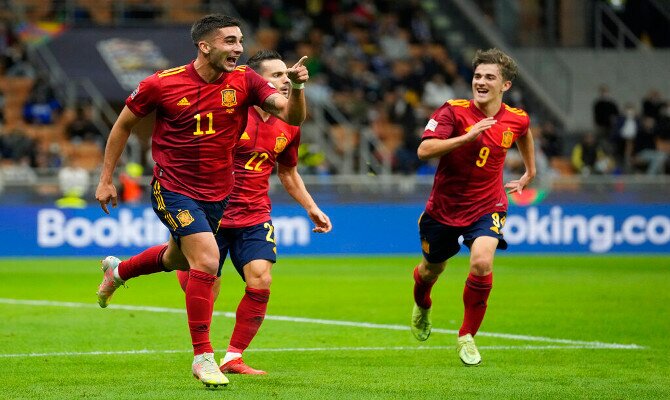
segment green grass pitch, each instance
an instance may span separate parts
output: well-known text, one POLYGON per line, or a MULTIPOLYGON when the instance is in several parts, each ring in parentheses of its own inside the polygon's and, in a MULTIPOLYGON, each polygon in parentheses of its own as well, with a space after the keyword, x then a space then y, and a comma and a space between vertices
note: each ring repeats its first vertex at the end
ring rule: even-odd
MULTIPOLYGON (((0 259, 0 399, 13 399, 395 399, 670 399, 670 256, 511 256, 499 254, 495 262, 494 283, 487 314, 476 340, 484 361, 480 367, 463 367, 455 351, 456 333, 462 318, 462 288, 468 270, 466 256, 453 259, 433 291, 433 335, 425 342, 416 342, 408 328, 412 304, 412 270, 419 257, 281 257, 273 272, 274 278, 267 319, 244 358, 252 366, 269 371, 267 376, 229 376, 230 385, 216 390, 206 389, 190 375, 191 354, 183 297, 173 273, 136 278, 117 291, 108 310, 98 308, 94 294, 101 278, 98 259, 0 259)), ((211 334, 218 358, 223 355, 233 327, 233 314, 243 291, 243 284, 230 265, 225 266, 221 296, 216 304, 211 334)))

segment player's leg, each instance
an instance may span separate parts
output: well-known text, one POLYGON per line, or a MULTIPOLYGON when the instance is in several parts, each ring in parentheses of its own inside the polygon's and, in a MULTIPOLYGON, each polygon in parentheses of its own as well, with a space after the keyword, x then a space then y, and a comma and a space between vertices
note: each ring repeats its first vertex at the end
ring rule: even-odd
POLYGON ((478 365, 481 361, 481 356, 474 342, 474 338, 483 320, 487 307, 488 298, 492 288, 493 278, 492 272, 495 252, 497 248, 506 249, 507 245, 500 231, 505 220, 505 213, 493 213, 484 216, 470 227, 464 235, 464 243, 470 247, 470 270, 463 289, 464 317, 458 336, 458 354, 465 365, 478 365))
POLYGON ((227 352, 221 363, 221 371, 229 373, 252 374, 265 374, 265 371, 255 369, 246 365, 242 359, 242 355, 257 333, 265 317, 270 294, 270 288, 272 280, 271 273, 272 266, 276 261, 276 246, 274 242, 274 230, 270 221, 250 227, 241 229, 238 238, 231 247, 231 260, 240 274, 246 282, 245 293, 238 306, 236 313, 236 321, 227 352))
POLYGON ((113 256, 109 256, 102 260, 103 280, 98 289, 97 293, 99 305, 103 308, 107 307, 115 290, 124 284, 127 280, 143 275, 166 271, 163 260, 168 247, 165 243, 149 248, 127 260, 122 261, 113 256))
POLYGON ((247 285, 244 295, 237 308, 235 324, 227 352, 221 363, 221 371, 227 373, 254 374, 263 374, 267 372, 249 367, 242 359, 242 355, 258 332, 265 317, 270 294, 271 274, 272 261, 264 260, 254 260, 243 267, 247 285))
POLYGON ((411 331, 417 340, 424 341, 428 339, 432 329, 431 314, 432 306, 431 291, 439 276, 445 270, 446 260, 458 252, 460 247, 458 243, 458 234, 456 230, 442 224, 425 213, 419 219, 419 228, 422 247, 423 258, 413 271, 414 285, 413 295, 414 301, 411 323, 411 331))
MULTIPOLYGON (((219 228, 215 235, 215 237, 219 250, 219 267, 217 273, 217 279, 213 287, 213 300, 215 302, 219 295, 221 283, 220 278, 223 266, 227 257, 227 255, 235 237, 236 228, 219 228)), ((181 287, 184 292, 186 291, 186 286, 188 282, 189 273, 188 269, 184 270, 180 268, 176 270, 176 276, 181 287)))
POLYGON ((190 267, 188 280, 185 291, 187 318, 194 351, 194 359, 192 367, 193 375, 207 385, 224 385, 228 383, 228 379, 221 373, 214 359, 214 353, 209 336, 214 301, 213 288, 217 279, 216 274, 218 267, 219 252, 212 232, 200 232, 181 237, 181 249, 190 267))

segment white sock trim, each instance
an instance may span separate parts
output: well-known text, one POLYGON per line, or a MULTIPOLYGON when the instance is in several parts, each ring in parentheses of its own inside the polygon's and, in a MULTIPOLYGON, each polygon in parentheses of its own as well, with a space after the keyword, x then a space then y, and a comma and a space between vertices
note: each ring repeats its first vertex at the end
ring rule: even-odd
POLYGON ((118 270, 118 267, 117 267, 113 269, 113 273, 114 277, 117 282, 122 284, 125 283, 120 277, 118 270))
POLYGON ((221 363, 221 365, 222 365, 228 362, 242 357, 242 354, 240 353, 231 352, 227 352, 224 357, 221 363))

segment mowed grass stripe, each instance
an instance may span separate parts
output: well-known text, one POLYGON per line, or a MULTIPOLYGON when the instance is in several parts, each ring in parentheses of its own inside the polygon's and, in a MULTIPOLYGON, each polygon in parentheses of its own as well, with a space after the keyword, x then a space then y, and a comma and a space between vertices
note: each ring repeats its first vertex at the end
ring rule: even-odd
MULTIPOLYGON (((488 332, 478 332, 478 336, 486 336, 513 340, 555 343, 577 346, 581 348, 633 349, 641 349, 645 347, 634 344, 605 343, 598 341, 581 341, 524 335, 488 332)), ((409 326, 363 322, 331 320, 300 317, 266 315, 265 319, 279 321, 301 323, 355 327, 371 329, 380 329, 404 331, 409 330, 409 326)), ((61 302, 41 300, 27 300, 0 298, 0 304, 6 304, 30 306, 44 306, 74 308, 99 308, 98 304, 93 304, 69 302, 61 302)), ((108 309, 162 313, 169 313, 184 314, 185 310, 176 308, 118 305, 109 305, 108 309)), ((212 315, 235 319, 235 313, 214 311, 212 315)), ((457 330, 433 328, 432 333, 458 334, 457 330)))

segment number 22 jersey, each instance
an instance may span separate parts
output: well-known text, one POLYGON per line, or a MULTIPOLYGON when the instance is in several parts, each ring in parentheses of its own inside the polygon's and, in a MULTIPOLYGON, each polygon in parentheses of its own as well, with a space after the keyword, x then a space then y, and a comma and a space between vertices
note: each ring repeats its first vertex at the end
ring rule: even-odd
MULTIPOLYGON (((530 121, 526 112, 520 109, 513 108, 503 103, 499 111, 493 118, 498 121, 490 128, 480 134, 478 138, 457 148, 441 157, 436 171, 432 190, 425 211, 434 219, 446 225, 458 227, 468 226, 485 214, 506 211, 508 202, 503 183, 503 167, 507 151, 520 136, 527 134, 530 121)), ((473 100, 450 100, 433 113, 425 129, 422 139, 446 139, 462 135, 469 131, 474 124, 487 117, 475 105, 473 100)))
POLYGON ((269 179, 277 162, 290 168, 296 166, 298 162, 298 149, 300 141, 300 127, 292 126, 271 115, 265 122, 254 107, 250 107, 248 113, 248 120, 247 125, 239 140, 234 158, 235 186, 231 194, 225 211, 220 226, 224 228, 235 228, 248 227, 270 220, 271 202, 268 193, 270 184, 269 179))

